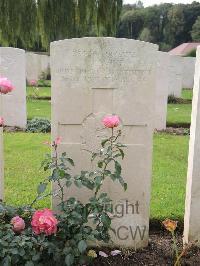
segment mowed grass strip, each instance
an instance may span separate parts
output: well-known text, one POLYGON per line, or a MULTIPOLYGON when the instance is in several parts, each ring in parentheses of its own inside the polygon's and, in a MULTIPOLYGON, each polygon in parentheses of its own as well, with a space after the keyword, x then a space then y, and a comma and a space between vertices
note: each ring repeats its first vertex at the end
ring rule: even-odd
POLYGON ((47 100, 43 100, 27 99, 27 107, 28 119, 33 119, 35 117, 41 117, 51 119, 51 102, 47 100))
POLYGON ((51 97, 51 87, 40 87, 36 88, 28 86, 27 87, 27 97, 51 97))
POLYGON ((173 218, 182 220, 184 213, 185 190, 186 184, 187 167, 188 153, 188 148, 189 136, 176 136, 162 133, 164 134, 155 134, 154 139, 153 167, 152 189, 151 206, 151 218, 161 220, 165 218, 173 218))
MULTIPOLYGON (((151 218, 163 220, 166 217, 183 219, 185 190, 188 144, 188 136, 176 136, 164 134, 156 134, 154 137, 153 173, 152 186, 151 209, 151 218)), ((30 203, 36 194, 37 184, 47 175, 40 169, 40 165, 45 153, 49 152, 49 147, 42 144, 45 141, 50 139, 50 134, 18 133, 5 133, 5 155, 6 203, 14 205, 22 205, 30 203)), ((50 199, 46 199, 41 201, 38 207, 50 207, 50 199)))
MULTIPOLYGON (((177 126, 181 127, 182 126, 189 127, 190 123, 191 123, 191 119, 192 103, 187 103, 189 104, 168 104, 167 117, 167 125, 169 126, 173 126, 177 127, 177 126)), ((183 89, 182 92, 182 97, 183 99, 192 100, 193 95, 193 91, 191 90, 183 89)))
MULTIPOLYGON (((50 140, 50 134, 23 133, 19 133, 8 133, 4 134, 5 154, 5 199, 7 204, 16 205, 25 205, 30 204, 36 195, 37 186, 44 178, 48 174, 43 172, 40 168, 41 162, 43 160, 46 153, 50 152, 50 148, 42 142, 50 140)), ((46 199, 39 203, 38 207, 50 207, 50 199, 46 199)))
POLYGON ((187 99, 192 100, 193 96, 193 90, 191 89, 183 89, 182 92, 182 97, 183 99, 187 99))
POLYGON ((188 126, 191 122, 191 117, 192 105, 190 104, 168 104, 167 119, 167 124, 170 124, 170 126, 175 125, 175 126, 181 124, 188 124, 188 126))

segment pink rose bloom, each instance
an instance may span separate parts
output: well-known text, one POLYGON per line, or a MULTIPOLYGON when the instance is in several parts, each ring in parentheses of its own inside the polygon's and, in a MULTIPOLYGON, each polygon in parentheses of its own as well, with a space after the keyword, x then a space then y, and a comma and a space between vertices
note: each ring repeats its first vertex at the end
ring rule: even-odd
POLYGON ((57 231, 57 227, 58 221, 53 214, 53 212, 49 209, 45 209, 43 210, 39 210, 35 212, 32 218, 31 224, 32 226, 33 232, 37 235, 44 233, 47 235, 51 235, 56 233, 57 231))
POLYGON ((25 224, 24 220, 20 217, 18 216, 16 216, 11 219, 11 223, 13 226, 13 231, 16 232, 20 232, 24 230, 25 228, 25 224))
POLYGON ((0 117, 0 127, 4 125, 4 118, 2 117, 0 117))
POLYGON ((4 77, 0 77, 0 93, 5 94, 6 94, 10 92, 14 89, 14 87, 10 81, 6 78, 4 77))
POLYGON ((37 81, 35 80, 30 80, 29 85, 35 87, 37 86, 37 81))
POLYGON ((57 137, 55 141, 55 145, 57 145, 61 144, 61 137, 57 137))
POLYGON ((113 128, 118 126, 120 122, 120 120, 118 116, 117 115, 113 115, 111 116, 105 116, 102 121, 102 123, 103 123, 105 127, 109 128, 113 128))

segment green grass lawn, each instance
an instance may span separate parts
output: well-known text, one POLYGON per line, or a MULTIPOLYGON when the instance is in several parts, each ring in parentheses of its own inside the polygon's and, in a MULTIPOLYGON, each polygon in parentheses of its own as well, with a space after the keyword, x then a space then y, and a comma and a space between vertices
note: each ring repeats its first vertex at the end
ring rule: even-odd
POLYGON ((27 99, 27 105, 28 119, 33 119, 35 117, 44 117, 50 119, 51 117, 51 105, 50 101, 46 100, 39 100, 31 99, 27 99))
MULTIPOLYGON (((181 124, 190 124, 191 120, 191 118, 192 104, 168 104, 167 123, 168 125, 181 124)), ((193 95, 193 91, 191 90, 182 89, 182 98, 192 100, 193 95)))
POLYGON ((28 85, 27 90, 27 97, 36 97, 34 96, 41 97, 50 97, 51 95, 51 88, 49 87, 38 87, 37 89, 32 87, 29 87, 28 85))
POLYGON ((172 124, 178 124, 183 123, 190 124, 191 120, 191 115, 192 105, 190 104, 168 104, 167 121, 167 123, 171 125, 172 124))
POLYGON ((183 219, 184 210, 185 190, 187 167, 188 144, 189 138, 188 136, 178 136, 163 134, 154 134, 154 145, 153 168, 152 190, 151 211, 151 218, 162 219, 167 217, 183 219))
POLYGON ((192 100, 193 94, 193 90, 191 90, 183 89, 182 92, 182 97, 183 99, 187 99, 192 100))
MULTIPOLYGON (((30 203, 35 198, 37 185, 45 176, 43 172, 40 168, 40 164, 44 157, 45 153, 49 152, 49 147, 43 144, 43 142, 50 139, 50 134, 43 134, 17 133, 4 133, 5 149, 5 190, 6 202, 9 204, 19 205, 21 204, 25 205, 30 203)), ((46 202, 43 201, 39 206, 45 206, 50 207, 50 200, 46 200, 46 202)))
MULTIPOLYGON (((151 218, 162 219, 166 217, 170 217, 183 218, 184 206, 185 183, 186 177, 188 138, 187 136, 176 136, 164 134, 156 134, 154 137, 154 153, 153 174, 152 189, 151 212, 151 218)), ((39 169, 41 160, 44 158, 44 154, 50 149, 41 143, 50 139, 50 134, 18 133, 5 133, 5 161, 6 195, 6 199, 7 203, 17 205, 30 203, 34 197, 37 185, 44 177, 44 173, 39 169)), ((40 203, 39 207, 50 207, 50 200, 47 200, 40 203)))

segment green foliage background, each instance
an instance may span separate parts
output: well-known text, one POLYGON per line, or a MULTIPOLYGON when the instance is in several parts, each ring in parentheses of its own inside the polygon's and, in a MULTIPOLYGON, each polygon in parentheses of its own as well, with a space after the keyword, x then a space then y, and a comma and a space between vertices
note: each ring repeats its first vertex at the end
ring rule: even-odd
POLYGON ((66 38, 88 36, 115 36, 118 22, 122 6, 122 0, 36 0, 0 0, 0 46, 11 46, 33 50, 44 51, 49 49, 49 42, 66 38))
POLYGON ((200 41, 200 3, 195 1, 191 4, 164 4, 156 5, 144 8, 140 0, 138 3, 133 5, 124 5, 123 8, 118 28, 117 37, 133 38, 155 43, 160 46, 160 50, 167 51, 174 47, 185 42, 200 41))
POLYGON ((167 51, 183 42, 200 41, 200 3, 195 1, 191 4, 164 4, 156 5, 145 8, 143 6, 142 1, 135 1, 138 3, 131 5, 123 5, 123 0, 27 0, 0 0, 0 46, 12 46, 37 51, 48 51, 50 42, 61 39, 88 36, 113 36, 125 38, 137 39, 155 43, 160 46, 160 50, 167 51))

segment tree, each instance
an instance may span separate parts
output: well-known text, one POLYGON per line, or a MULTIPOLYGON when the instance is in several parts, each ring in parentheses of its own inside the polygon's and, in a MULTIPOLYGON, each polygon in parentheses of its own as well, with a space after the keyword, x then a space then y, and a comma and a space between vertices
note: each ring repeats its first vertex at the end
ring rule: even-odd
POLYGON ((140 40, 148 42, 152 42, 153 38, 151 32, 148 28, 144 28, 141 33, 139 37, 139 41, 140 40))
POLYGON ((177 5, 172 6, 168 13, 168 22, 164 30, 165 42, 171 44, 173 47, 183 42, 184 38, 184 31, 185 19, 183 10, 184 6, 185 5, 179 4, 177 5))
POLYGON ((1 0, 0 3, 0 43, 1 45, 28 48, 32 47, 35 44, 37 28, 37 19, 36 0, 1 0))
POLYGON ((34 49, 34 48, 47 50, 51 41, 67 38, 87 36, 115 36, 122 7, 122 0, 0 0, 0 45, 11 46, 29 49, 34 49))
POLYGON ((116 34, 116 30, 118 23, 118 21, 122 6, 122 0, 55 0, 38 0, 38 14, 40 30, 42 39, 42 43, 44 47, 48 48, 50 42, 56 40, 66 38, 88 36, 92 33, 92 36, 95 32, 96 36, 113 36, 116 34))
POLYGON ((191 34, 193 26, 197 19, 200 14, 200 3, 198 2, 193 2, 192 4, 184 5, 184 11, 183 9, 185 21, 184 26, 184 34, 183 32, 184 37, 183 41, 185 42, 189 42, 193 39, 192 38, 191 34))
POLYGON ((200 40, 200 16, 199 16, 196 21, 194 25, 193 26, 191 34, 192 36, 192 40, 195 41, 199 42, 200 40))
POLYGON ((120 37, 132 38, 134 39, 138 38, 139 35, 143 28, 144 22, 144 18, 142 13, 138 10, 135 9, 127 12, 121 17, 118 29, 118 33, 117 36, 120 37))

